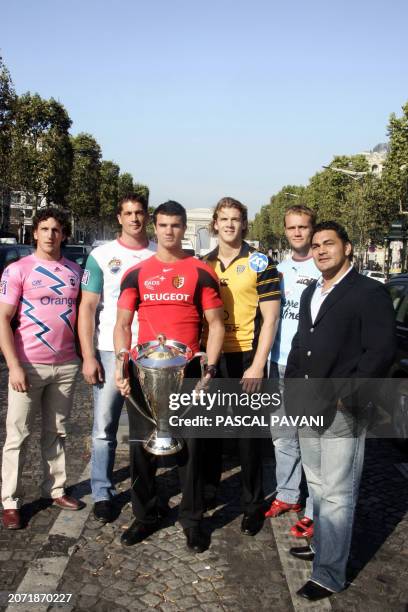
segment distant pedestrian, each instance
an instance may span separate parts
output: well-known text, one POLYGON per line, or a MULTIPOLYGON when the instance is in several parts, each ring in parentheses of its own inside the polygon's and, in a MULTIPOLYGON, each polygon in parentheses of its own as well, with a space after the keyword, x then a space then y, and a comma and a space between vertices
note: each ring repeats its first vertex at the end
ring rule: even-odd
POLYGON ((53 504, 65 510, 78 510, 84 505, 65 493, 64 487, 66 482, 65 453, 66 424, 72 404, 75 382, 79 367, 79 360, 76 353, 74 332, 76 317, 76 306, 81 276, 80 266, 61 256, 61 243, 71 234, 67 218, 60 210, 53 208, 40 209, 33 219, 33 231, 36 247, 34 254, 25 257, 7 267, 2 275, 0 297, 0 344, 9 369, 8 407, 6 426, 7 434, 3 450, 2 483, 3 524, 6 529, 18 529, 23 527, 20 510, 23 500, 22 476, 27 442, 32 430, 36 414, 42 414, 41 451, 44 475, 41 490, 42 497, 52 500, 53 504))

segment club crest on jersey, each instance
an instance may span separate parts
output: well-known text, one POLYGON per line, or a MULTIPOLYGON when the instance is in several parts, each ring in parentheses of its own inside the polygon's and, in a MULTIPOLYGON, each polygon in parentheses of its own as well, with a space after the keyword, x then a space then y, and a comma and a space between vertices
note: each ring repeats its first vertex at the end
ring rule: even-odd
POLYGON ((263 272, 267 268, 268 264, 268 257, 264 254, 259 252, 255 252, 250 255, 249 260, 249 265, 252 270, 258 273, 263 272))
POLYGON ((242 274, 245 270, 246 266, 244 265, 238 265, 236 268, 237 275, 238 274, 242 274))
POLYGON ((110 262, 109 260, 108 267, 109 269, 112 274, 116 274, 120 271, 122 266, 122 262, 121 260, 117 258, 113 258, 110 262))
POLYGON ((185 282, 185 278, 181 276, 178 275, 172 278, 172 283, 174 287, 178 289, 183 287, 185 282))

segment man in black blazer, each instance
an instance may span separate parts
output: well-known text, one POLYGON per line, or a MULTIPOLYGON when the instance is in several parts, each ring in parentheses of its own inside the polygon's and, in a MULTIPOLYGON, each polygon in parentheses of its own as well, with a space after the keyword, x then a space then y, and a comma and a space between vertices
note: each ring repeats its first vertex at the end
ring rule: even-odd
POLYGON ((298 595, 310 600, 320 599, 342 590, 345 584, 347 562, 350 549, 354 513, 363 466, 366 429, 361 418, 367 403, 367 387, 361 379, 385 377, 394 355, 395 349, 394 314, 390 297, 383 285, 358 273, 351 264, 352 246, 345 229, 336 222, 328 221, 315 226, 312 238, 312 254, 322 276, 306 288, 301 298, 298 330, 293 340, 286 371, 286 378, 303 378, 302 399, 306 405, 305 412, 323 415, 324 426, 313 431, 309 428, 299 429, 302 460, 308 484, 314 503, 315 530, 312 546, 293 548, 289 551, 296 557, 314 561, 311 579, 298 591, 298 595), (330 379, 320 383, 315 379, 330 379), (359 406, 356 401, 357 394, 360 398, 359 406))

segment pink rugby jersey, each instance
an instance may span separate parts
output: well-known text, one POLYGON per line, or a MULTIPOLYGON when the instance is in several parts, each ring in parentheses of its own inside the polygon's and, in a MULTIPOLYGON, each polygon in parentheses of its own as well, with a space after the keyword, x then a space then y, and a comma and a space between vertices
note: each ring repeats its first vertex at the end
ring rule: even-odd
POLYGON ((33 254, 9 265, 4 271, 1 279, 0 302, 17 306, 14 338, 18 358, 22 362, 53 364, 76 360, 77 356, 75 349, 74 332, 76 317, 76 307, 82 272, 80 266, 63 257, 58 261, 41 260, 33 254))

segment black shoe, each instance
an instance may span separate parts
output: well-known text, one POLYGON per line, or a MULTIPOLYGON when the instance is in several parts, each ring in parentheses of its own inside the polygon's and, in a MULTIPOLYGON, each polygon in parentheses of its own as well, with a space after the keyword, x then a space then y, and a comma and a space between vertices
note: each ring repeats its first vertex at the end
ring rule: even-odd
POLYGON ((313 561, 315 554, 313 550, 312 550, 310 546, 305 546, 301 547, 294 547, 289 549, 289 553, 293 556, 300 559, 308 561, 313 561))
POLYGON ((155 532, 158 528, 158 520, 150 523, 141 523, 138 519, 134 519, 128 529, 123 533, 121 537, 121 541, 122 545, 127 546, 131 546, 137 543, 142 541, 155 532))
POLYGON ((297 595, 306 599, 310 601, 316 601, 333 595, 333 592, 326 588, 314 582, 309 580, 302 588, 297 591, 297 595))
POLYGON ((183 531, 186 537, 186 545, 189 550, 197 553, 201 553, 205 551, 208 547, 208 542, 206 537, 201 531, 199 526, 184 528, 183 531))
POLYGON ((103 500, 94 503, 93 510, 94 518, 98 521, 105 524, 114 521, 114 511, 113 504, 111 500, 103 500))
POLYGON ((241 532, 245 535, 254 536, 262 529, 264 521, 264 516, 261 511, 257 511, 250 514, 245 513, 242 520, 241 527, 241 532))

